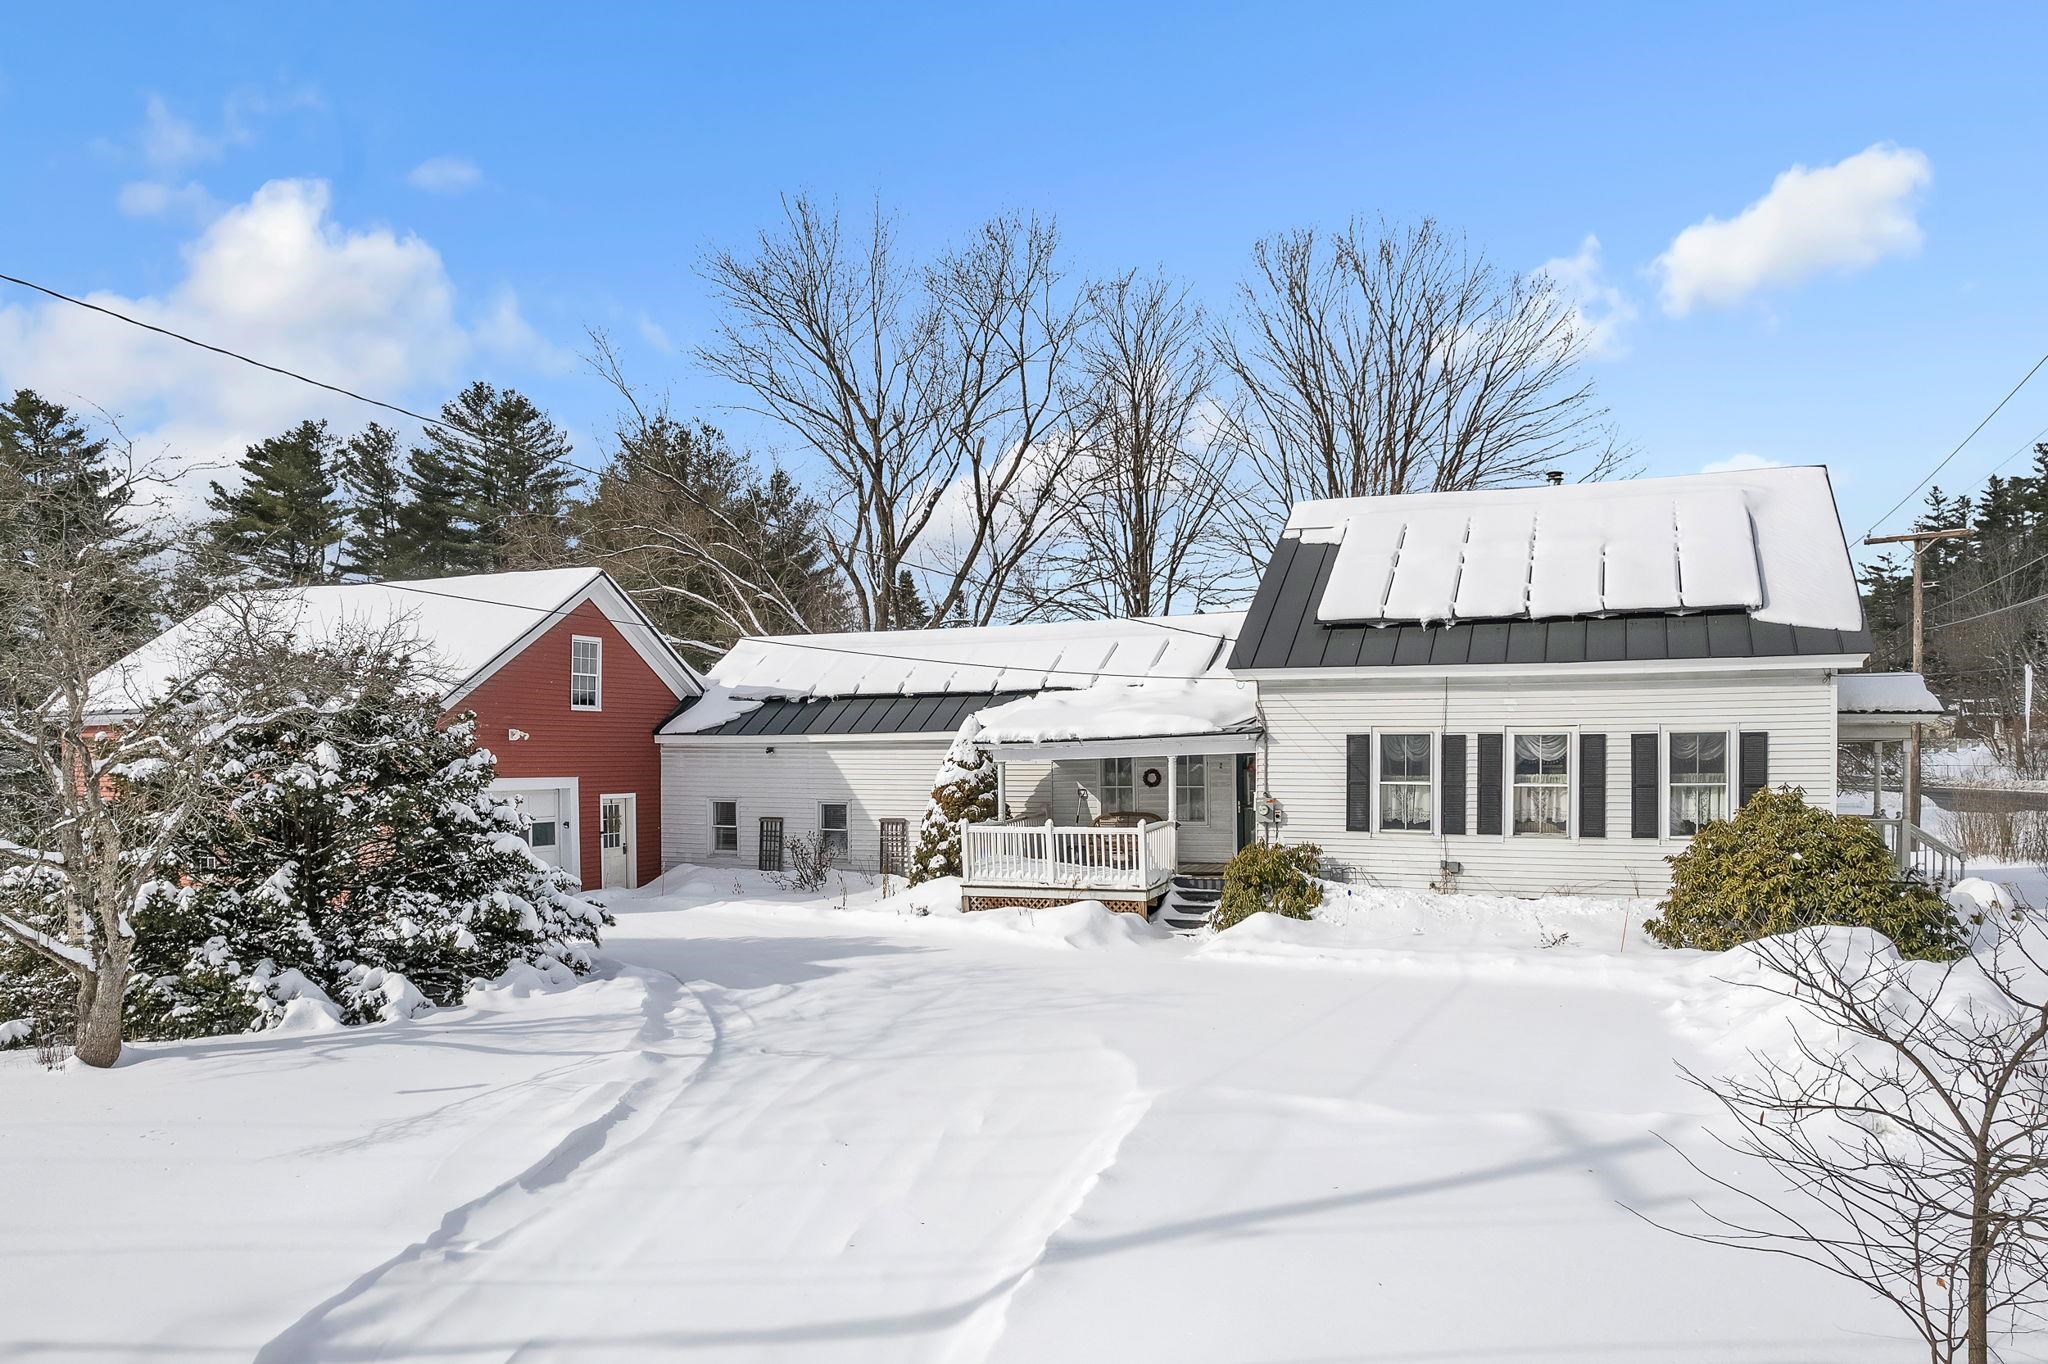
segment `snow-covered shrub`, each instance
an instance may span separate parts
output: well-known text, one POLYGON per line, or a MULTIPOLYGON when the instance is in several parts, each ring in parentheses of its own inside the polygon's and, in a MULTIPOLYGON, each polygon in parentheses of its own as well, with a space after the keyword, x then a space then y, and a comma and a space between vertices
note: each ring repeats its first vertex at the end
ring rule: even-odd
MULTIPOLYGON (((36 1039, 56 1033, 68 1034, 77 1009, 77 979, 5 935, 0 935, 0 1050, 31 1045, 36 1039)), ((62 937, 64 927, 58 901, 61 890, 61 875, 34 868, 14 868, 0 874, 0 914, 40 932, 62 937)))
POLYGON ((1929 887, 1903 879, 1877 828, 1863 819, 1831 813, 1808 805, 1799 791, 1790 787, 1757 792, 1734 817, 1704 824, 1686 850, 1670 858, 1674 882, 1658 916, 1643 926, 1662 945, 1720 951, 1769 936, 1820 925, 1867 927, 1887 935, 1903 957, 1936 960, 1954 957, 1965 941, 1953 913, 1929 887))
POLYGON ((963 722, 940 767, 906 876, 911 885, 962 874, 962 828, 965 823, 996 819, 996 761, 973 742, 981 723, 972 715, 963 722))
POLYGON ((1214 926, 1219 930, 1227 929, 1256 913, 1268 912, 1295 919, 1307 919, 1323 901, 1323 890, 1317 878, 1322 856, 1320 846, 1306 843, 1289 845, 1254 843, 1240 850, 1224 867, 1224 885, 1214 926))
POLYGON ((215 749, 203 774, 208 815, 188 826, 174 870, 143 896, 135 912, 138 943, 129 1000, 133 1036, 188 1036, 273 1027, 299 999, 329 1005, 349 1024, 410 1016, 429 1006, 458 1004, 470 983, 499 976, 515 961, 585 971, 605 917, 603 909, 572 894, 569 878, 530 853, 515 808, 490 794, 496 760, 475 746, 473 716, 441 725, 435 688, 421 686, 402 652, 363 647, 315 672, 327 680, 317 705, 238 732, 215 749))

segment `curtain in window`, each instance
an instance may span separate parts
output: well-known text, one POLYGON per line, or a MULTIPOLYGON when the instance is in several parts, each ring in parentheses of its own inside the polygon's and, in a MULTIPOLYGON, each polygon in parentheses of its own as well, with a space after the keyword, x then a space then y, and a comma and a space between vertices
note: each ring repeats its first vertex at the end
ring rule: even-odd
POLYGON ((1425 782, 1391 782, 1382 784, 1380 800, 1382 830, 1429 830, 1431 817, 1431 787, 1425 782))
POLYGON ((1670 832, 1677 837, 1695 834, 1702 824, 1725 817, 1727 811, 1728 773, 1727 734, 1717 733, 1671 734, 1669 772, 1670 798, 1670 832))
POLYGON ((1569 734, 1517 735, 1513 741, 1514 790, 1513 795, 1513 831, 1517 834, 1563 835, 1569 833, 1569 734))
POLYGON ((1432 737, 1427 734, 1382 734, 1378 738, 1380 761, 1380 829, 1391 831, 1427 831, 1431 825, 1432 787, 1432 737))

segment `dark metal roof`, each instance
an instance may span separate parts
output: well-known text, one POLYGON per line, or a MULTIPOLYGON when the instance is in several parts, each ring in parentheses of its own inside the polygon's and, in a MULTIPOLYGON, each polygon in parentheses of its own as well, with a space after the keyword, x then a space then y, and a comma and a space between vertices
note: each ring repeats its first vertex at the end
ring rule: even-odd
POLYGON ((1562 619, 1387 625, 1322 625, 1315 615, 1339 547, 1335 544, 1305 543, 1291 535, 1280 540, 1250 606, 1228 665, 1232 670, 1619 662, 1711 658, 1748 658, 1869 653, 1873 645, 1867 629, 1843 631, 1760 622, 1741 610, 1562 619))
MULTIPOLYGON (((997 693, 854 696, 811 700, 766 700, 750 712, 693 734, 707 736, 758 736, 763 738, 836 735, 905 734, 951 734, 969 714, 1031 693, 1013 691, 997 693)), ((685 714, 698 698, 689 699, 657 727, 657 733, 679 715, 685 714)))

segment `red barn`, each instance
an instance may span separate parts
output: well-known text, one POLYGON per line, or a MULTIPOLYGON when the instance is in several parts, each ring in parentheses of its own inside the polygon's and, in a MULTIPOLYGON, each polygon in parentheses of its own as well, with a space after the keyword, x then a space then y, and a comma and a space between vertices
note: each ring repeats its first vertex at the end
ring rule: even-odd
MULTIPOLYGON (((660 874, 660 780, 654 730, 703 684, 607 573, 580 568, 276 590, 259 595, 298 639, 327 639, 345 627, 397 625, 423 644, 436 675, 446 683, 444 703, 449 716, 472 710, 478 717, 477 740, 499 760, 496 789, 516 798, 533 821, 529 840, 537 854, 580 878, 587 888, 636 886, 660 874)), ((95 719, 117 724, 203 644, 215 606, 174 628, 109 669, 95 683, 95 719)))

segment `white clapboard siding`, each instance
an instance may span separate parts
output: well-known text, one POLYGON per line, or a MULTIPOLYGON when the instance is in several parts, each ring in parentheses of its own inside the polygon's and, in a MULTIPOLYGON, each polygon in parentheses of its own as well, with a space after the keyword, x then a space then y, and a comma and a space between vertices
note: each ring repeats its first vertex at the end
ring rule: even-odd
MULTIPOLYGON (((1100 811, 1101 763, 1096 759, 1064 759, 1049 763, 1009 762, 1005 781, 1010 807, 1020 818, 1052 821, 1061 825, 1087 826, 1100 811)), ((1182 816, 1178 833, 1178 856, 1182 863, 1222 863, 1236 851, 1234 755, 1205 755, 1202 765, 1207 798, 1205 819, 1198 821, 1182 816)), ((1164 785, 1148 791, 1136 777, 1133 801, 1137 807, 1164 815, 1167 809, 1164 785)), ((1134 758, 1134 775, 1150 768, 1168 772, 1169 757, 1134 758)))
POLYGON ((783 741, 772 745, 711 742, 663 744, 661 751, 663 865, 703 863, 756 867, 759 821, 763 816, 781 816, 785 842, 818 832, 820 804, 848 803, 849 868, 876 871, 880 862, 880 820, 890 817, 907 821, 907 848, 912 848, 951 735, 829 741, 783 741), (710 803, 727 799, 739 802, 739 852, 710 853, 710 803))
MULTIPOLYGON (((1360 882, 1422 888, 1438 878, 1442 861, 1461 863, 1458 889, 1475 893, 1661 895, 1669 886, 1668 856, 1686 847, 1685 838, 1633 838, 1630 833, 1630 736, 1634 733, 1697 730, 1769 733, 1769 783, 1800 787, 1811 804, 1832 810, 1836 783, 1835 708, 1831 675, 1817 672, 1482 679, 1263 680, 1260 692, 1268 737, 1260 755, 1259 787, 1281 803, 1280 841, 1318 843, 1326 856, 1360 882), (1606 838, 1477 835, 1477 744, 1467 738, 1466 835, 1346 831, 1346 736, 1377 729, 1460 734, 1539 730, 1607 734, 1606 838)), ((1574 826, 1579 752, 1573 738, 1574 826)), ((1731 787, 1740 779, 1736 754, 1730 753, 1731 787)), ((1660 816, 1667 797, 1659 784, 1660 816)))

